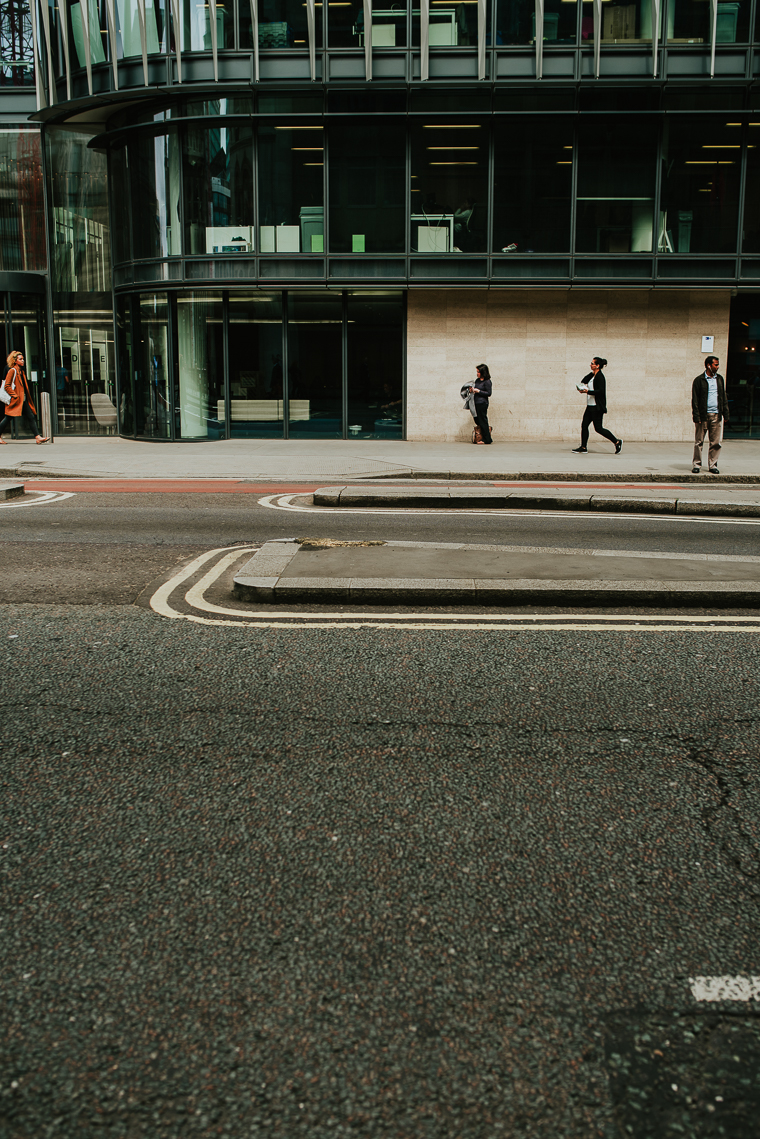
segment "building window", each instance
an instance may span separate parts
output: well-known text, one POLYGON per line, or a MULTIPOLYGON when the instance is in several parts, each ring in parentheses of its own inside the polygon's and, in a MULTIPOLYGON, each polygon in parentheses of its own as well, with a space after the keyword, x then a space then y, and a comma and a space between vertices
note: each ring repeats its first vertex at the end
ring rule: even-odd
POLYGON ((258 293, 252 294, 230 293, 228 342, 230 398, 230 432, 232 438, 270 436, 282 437, 284 424, 284 390, 282 316, 283 310, 281 293, 258 293))
POLYGON ((741 128, 739 124, 731 125, 722 116, 666 118, 662 146, 662 183, 658 237, 658 251, 662 253, 718 253, 735 252, 737 241, 738 203, 741 166, 741 128))
MULTIPOLYGON (((748 141, 744 211, 743 251, 749 253, 760 253, 760 121, 750 121, 748 129, 748 141)), ((760 115, 756 115, 755 119, 760 120, 760 115)))
POLYGON ((642 253, 653 251, 653 237, 656 157, 656 124, 651 121, 626 120, 624 131, 617 118, 589 116, 580 120, 579 128, 576 221, 576 251, 588 253, 642 253))
POLYGON ((266 126, 261 125, 258 136, 259 235, 259 252, 264 253, 322 253, 324 249, 324 198, 323 193, 324 131, 322 126, 310 125, 293 126, 289 125, 266 126))
POLYGON ((397 293, 350 293, 347 300, 347 425, 349 438, 403 438, 403 371, 404 349, 403 326, 403 298, 397 293))
POLYGON ((212 127, 193 127, 186 130, 183 137, 183 172, 185 252, 192 254, 227 254, 250 253, 254 248, 253 175, 253 139, 251 127, 245 126, 228 128, 220 124, 212 127))
MULTIPOLYGON (((670 0, 667 9, 667 41, 673 44, 710 44, 712 39, 712 5, 704 0, 670 0)), ((715 35, 716 43, 746 42, 748 37, 750 8, 749 0, 717 0, 717 17, 715 35)))
POLYGON ((483 252, 486 248, 488 157, 488 128, 480 123, 436 123, 414 124, 412 137, 411 206, 411 248, 413 252, 430 253, 444 252, 483 252))
MULTIPOLYGON (((166 293, 141 295, 133 305, 134 318, 135 416, 136 435, 152 439, 169 439, 171 435, 169 388, 171 365, 169 350, 168 305, 166 293)), ((122 384, 126 381, 122 375, 122 384)))
POLYGON ((288 430, 291 437, 341 438, 342 434, 342 330, 343 324, 341 295, 337 293, 304 294, 293 292, 288 295, 287 330, 288 430))
POLYGON ((493 252, 568 252, 570 247, 571 204, 573 157, 573 128, 571 120, 559 117, 547 118, 532 116, 528 118, 513 117, 498 120, 495 127, 494 223, 493 252))
POLYGON ((330 252, 356 252, 360 253, 403 252, 405 239, 404 210, 405 160, 405 132, 403 122, 390 121, 374 123, 369 131, 365 122, 341 120, 331 124, 329 136, 330 214, 330 252))
POLYGON ((223 373, 224 354, 222 301, 220 294, 190 291, 184 291, 176 296, 176 350, 173 354, 177 361, 174 398, 175 439, 223 438, 225 434, 223 373))
POLYGON ((134 256, 139 259, 179 255, 181 251, 180 194, 180 140, 176 130, 166 134, 142 136, 130 141, 129 163, 131 176, 132 217, 138 220, 133 233, 134 256))
MULTIPOLYGON (((41 136, 38 130, 19 129, 0 133, 0 268, 5 271, 32 271, 43 270, 47 267, 45 243, 44 192, 41 156, 41 136)), ((64 192, 68 182, 66 169, 56 175, 60 192, 64 192)))

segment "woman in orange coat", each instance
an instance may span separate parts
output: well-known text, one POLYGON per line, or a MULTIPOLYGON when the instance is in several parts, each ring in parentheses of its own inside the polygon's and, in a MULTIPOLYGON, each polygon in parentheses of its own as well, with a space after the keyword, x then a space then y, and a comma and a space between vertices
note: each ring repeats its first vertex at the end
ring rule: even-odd
POLYGON ((5 414, 0 424, 0 443, 5 444, 6 441, 2 439, 2 433, 10 428, 9 418, 23 417, 37 444, 41 444, 48 441, 46 437, 40 435, 36 417, 36 410, 32 401, 29 385, 24 369, 25 360, 23 354, 17 351, 12 351, 7 358, 9 369, 5 379, 5 391, 11 398, 9 403, 3 406, 5 414))

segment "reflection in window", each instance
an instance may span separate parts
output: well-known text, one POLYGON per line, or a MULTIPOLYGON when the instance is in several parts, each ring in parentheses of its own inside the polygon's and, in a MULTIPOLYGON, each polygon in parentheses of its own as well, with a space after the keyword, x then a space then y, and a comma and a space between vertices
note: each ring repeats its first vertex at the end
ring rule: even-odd
POLYGON ((324 143, 322 127, 281 125, 275 126, 262 125, 259 129, 258 144, 259 210, 259 251, 263 253, 287 253, 309 252, 320 253, 324 251, 324 210, 323 187, 324 143))
POLYGON ((107 185, 107 164, 105 154, 91 150, 87 145, 92 135, 65 129, 49 128, 46 132, 46 141, 49 149, 50 193, 52 201, 54 258, 53 285, 55 291, 68 292, 95 291, 109 293, 111 286, 111 269, 107 185))
MULTIPOLYGON (((712 5, 705 0, 670 0, 667 15, 667 38, 670 43, 710 43, 712 36, 712 5)), ((745 42, 748 35, 750 6, 748 0, 717 0, 716 43, 731 43, 739 41, 745 42)))
MULTIPOLYGON (((229 298, 229 327, 228 336, 231 437, 282 436, 284 428, 282 307, 281 294, 260 292, 250 295, 231 292, 229 298)), ((218 418, 223 419, 223 407, 219 406, 218 418)))
POLYGON ((11 296, 11 312, 12 324, 11 341, 13 348, 24 353, 27 376, 30 382, 32 391, 32 399, 39 413, 40 407, 39 396, 41 391, 49 389, 46 374, 45 327, 44 318, 44 299, 42 295, 13 292, 11 296))
POLYGON ((168 388, 170 369, 167 320, 168 310, 166 294, 143 294, 134 304, 135 360, 135 418, 137 435, 155 439, 169 439, 171 431, 168 388))
MULTIPOLYGON (((207 0, 182 0, 182 41, 180 46, 182 51, 211 51, 213 46, 211 34, 211 7, 207 0)), ((233 45, 232 8, 232 0, 227 0, 229 10, 223 0, 217 0, 216 11, 217 45, 219 49, 233 45)))
POLYGON ((248 253, 254 250, 252 131, 248 126, 228 128, 217 126, 188 128, 184 133, 183 152, 183 178, 185 209, 185 251, 193 254, 208 253, 248 253))
POLYGON ((126 145, 110 148, 108 158, 112 215, 122 221, 113 228, 111 236, 113 260, 116 265, 131 258, 129 214, 129 180, 128 151, 126 145))
POLYGON ((80 0, 79 3, 72 4, 69 10, 73 43, 79 67, 86 67, 88 52, 92 63, 103 62, 106 58, 104 45, 106 41, 106 31, 107 27, 105 7, 102 12, 102 20, 97 0, 80 0), (82 3, 86 3, 86 8, 83 14, 82 3))
POLYGON ((288 296, 288 349, 287 368, 289 433, 291 437, 342 438, 342 297, 338 294, 304 294, 292 292, 288 296))
POLYGON ((632 3, 625 0, 607 0, 602 5, 602 43, 607 44, 639 42, 651 42, 652 34, 652 0, 636 0, 632 3))
MULTIPOLYGON (((142 45, 138 12, 138 7, 134 0, 116 0, 116 21, 119 52, 122 57, 140 57, 142 53, 142 45)), ((157 49, 149 46, 148 51, 157 49)))
POLYGON ((658 252, 703 253, 733 252, 737 247, 738 198, 741 164, 741 127, 728 125, 720 118, 711 116, 707 118, 667 118, 663 130, 662 159, 662 182, 658 237, 658 252))
POLYGON ((119 388, 118 415, 119 433, 127 435, 134 435, 134 411, 132 385, 133 365, 132 324, 131 318, 132 297, 117 297, 116 313, 117 345, 119 372, 119 388))
POLYGON ((30 8, 27 0, 18 0, 15 4, 3 6, 0 10, 0 86, 33 86, 35 82, 33 40, 30 8))
POLYGON ((570 246, 570 231, 573 148, 573 126, 567 119, 534 117, 526 118, 510 117, 508 121, 498 120, 495 129, 494 232, 493 247, 495 252, 567 252, 570 246))
MULTIPOLYGON (((760 121, 752 121, 749 125, 743 224, 744 228, 742 249, 748 253, 760 253, 760 121)), ((758 405, 758 414, 760 419, 760 405, 758 405)))
POLYGON ((181 251, 180 214, 180 142, 176 130, 165 135, 143 136, 130 140, 129 162, 131 173, 132 216, 136 223, 133 227, 134 257, 139 258, 178 255, 181 251))
POLYGON ((177 368, 175 398, 175 438, 220 438, 225 436, 225 416, 219 417, 219 403, 224 401, 223 380, 223 314, 221 294, 186 291, 179 294, 176 299, 177 368))
MULTIPOLYGON (((7 271, 43 270, 47 268, 45 247, 44 192, 41 153, 41 136, 38 129, 21 129, 0 133, 0 269, 7 271)), ((62 184, 60 191, 65 192, 62 184)))
POLYGON ((330 238, 331 252, 404 252, 404 206, 405 134, 403 122, 377 122, 370 131, 365 123, 339 119, 332 124, 330 132, 330 238))
POLYGON ((398 293, 378 294, 348 295, 347 302, 348 371, 348 438, 403 438, 403 295, 398 293))
MULTIPOLYGON (((495 46, 515 44, 529 44, 535 42, 535 0, 497 0, 497 11, 495 41, 495 46)), ((545 15, 544 39, 557 40, 556 20, 547 19, 545 15)), ((489 47, 491 38, 489 29, 486 40, 489 47)))
POLYGON ((625 131, 621 131, 619 121, 606 117, 587 116, 579 125, 577 202, 576 213, 576 251, 583 252, 624 253, 650 252, 653 247, 654 196, 656 165, 656 125, 652 122, 626 122, 625 131))
MULTIPOLYGON (((258 0, 258 22, 259 48, 264 50, 268 49, 297 47, 308 48, 307 8, 303 0, 258 0)), ((253 47, 250 19, 250 0, 245 0, 248 17, 247 22, 241 24, 241 45, 253 47), (244 26, 248 38, 244 41, 243 30, 244 26)), ((243 12, 241 7, 241 22, 243 19, 243 12)))
POLYGON ((415 124, 412 139, 411 231, 411 251, 427 253, 446 252, 483 252, 486 246, 487 207, 488 131, 482 124, 447 123, 415 124))

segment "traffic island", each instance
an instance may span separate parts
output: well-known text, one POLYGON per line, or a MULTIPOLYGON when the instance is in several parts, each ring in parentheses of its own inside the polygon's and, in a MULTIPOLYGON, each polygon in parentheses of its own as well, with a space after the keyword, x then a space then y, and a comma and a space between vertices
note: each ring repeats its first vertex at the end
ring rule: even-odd
POLYGON ((8 480, 0 480, 0 501, 6 501, 14 498, 23 496, 25 492, 25 487, 23 482, 8 480))
POLYGON ((257 603, 312 603, 474 605, 626 605, 754 607, 760 605, 760 557, 725 557, 704 554, 678 555, 561 548, 540 550, 506 546, 391 541, 369 543, 303 539, 268 541, 235 575, 233 593, 241 601, 257 603))

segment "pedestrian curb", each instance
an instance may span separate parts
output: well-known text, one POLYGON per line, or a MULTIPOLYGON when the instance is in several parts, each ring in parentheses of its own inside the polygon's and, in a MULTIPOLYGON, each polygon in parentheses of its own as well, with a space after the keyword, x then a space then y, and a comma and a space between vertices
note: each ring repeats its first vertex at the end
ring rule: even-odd
POLYGON ((610 495, 576 492, 529 490, 510 491, 497 488, 387 488, 332 486, 319 489, 313 493, 312 500, 314 506, 365 508, 423 508, 442 507, 450 509, 531 509, 650 514, 671 514, 701 516, 760 518, 760 503, 703 500, 673 496, 663 496, 656 498, 610 495))
POLYGON ((23 482, 3 481, 0 482, 0 501, 6 501, 13 498, 19 497, 24 495, 25 490, 23 482))
MULTIPOLYGON (((598 482, 609 483, 613 482, 707 484, 743 484, 760 485, 760 474, 711 474, 632 472, 552 472, 548 471, 536 472, 489 472, 475 471, 467 473, 460 471, 441 472, 422 470, 409 470, 402 477, 415 480, 536 482, 541 481, 564 482, 598 482)), ((372 476, 373 480, 397 479, 398 473, 382 472, 372 476)))
MULTIPOLYGON (((479 606, 558 605, 591 608, 615 605, 669 607, 673 606, 756 607, 760 604, 760 581, 728 580, 699 581, 643 579, 639 580, 579 579, 568 580, 531 578, 488 580, 445 578, 384 578, 284 577, 287 569, 301 547, 296 540, 276 539, 266 543, 247 561, 234 577, 233 594, 238 600, 260 604, 319 603, 346 603, 376 605, 423 604, 452 606, 467 605, 479 606)), ((401 546, 413 546, 417 543, 390 543, 401 546)), ((364 545, 359 542, 340 545, 364 545)))
MULTIPOLYGON (((0 478, 50 479, 89 479, 103 476, 93 475, 91 471, 85 474, 79 473, 52 471, 40 468, 36 468, 31 465, 24 464, 17 467, 0 468, 0 478)), ((122 476, 105 476, 111 478, 116 478, 122 476)))

